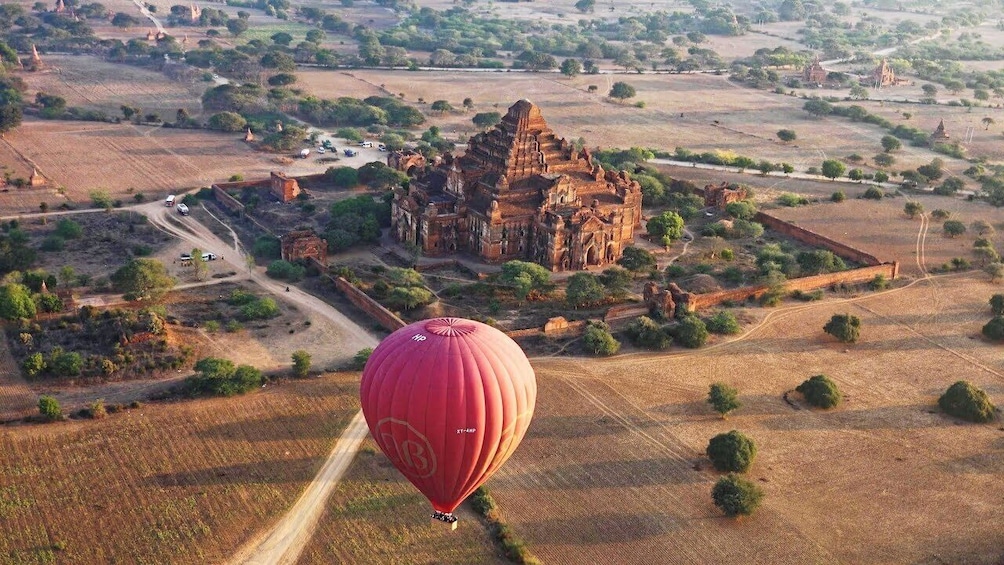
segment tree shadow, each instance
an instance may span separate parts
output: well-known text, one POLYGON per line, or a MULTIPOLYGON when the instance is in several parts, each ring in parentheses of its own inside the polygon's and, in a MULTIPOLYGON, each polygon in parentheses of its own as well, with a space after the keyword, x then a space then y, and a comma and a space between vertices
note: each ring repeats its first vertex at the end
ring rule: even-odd
POLYGON ((358 409, 346 409, 328 413, 318 413, 315 417, 321 424, 316 426, 304 426, 304 419, 311 419, 310 415, 293 415, 273 416, 250 425, 246 422, 241 421, 222 424, 206 429, 199 434, 203 437, 229 439, 258 442, 287 441, 293 439, 326 439, 338 437, 347 421, 356 413, 358 409))
MULTIPOLYGON (((736 415, 760 415, 765 416, 786 414, 793 409, 784 402, 781 395, 755 394, 744 394, 740 392, 739 399, 742 405, 739 409, 729 414, 725 421, 736 415)), ((697 400, 693 401, 667 404, 652 407, 651 411, 672 416, 704 417, 710 420, 719 420, 722 416, 705 400, 697 400)))
POLYGON ((546 469, 536 469, 532 473, 539 480, 543 480, 552 488, 564 490, 576 490, 645 487, 649 486, 696 483, 706 479, 693 468, 700 461, 696 457, 693 461, 674 459, 658 459, 607 461, 559 466, 546 469))
POLYGON ((836 430, 840 429, 853 430, 905 429, 929 428, 949 425, 952 423, 938 412, 936 407, 929 404, 916 404, 903 406, 892 406, 876 408, 828 411, 813 408, 797 411, 790 411, 790 415, 767 419, 764 424, 769 430, 787 431, 836 430))
MULTIPOLYGON (((571 416, 551 416, 534 418, 528 434, 536 438, 571 439, 579 439, 607 435, 614 435, 625 432, 626 428, 621 422, 609 416, 585 415, 575 415, 571 416)), ((633 419, 632 423, 639 427, 647 427, 654 424, 650 421, 638 421, 633 419)))
POLYGON ((561 545, 591 545, 630 542, 663 535, 681 529, 684 524, 674 521, 670 516, 655 514, 625 514, 609 512, 565 519, 551 519, 518 525, 521 531, 533 531, 533 539, 558 540, 561 545))
POLYGON ((208 486, 257 483, 276 484, 292 482, 306 481, 314 476, 320 458, 301 458, 290 460, 274 460, 214 467, 170 473, 162 473, 149 476, 144 479, 145 483, 163 488, 201 486, 208 486))

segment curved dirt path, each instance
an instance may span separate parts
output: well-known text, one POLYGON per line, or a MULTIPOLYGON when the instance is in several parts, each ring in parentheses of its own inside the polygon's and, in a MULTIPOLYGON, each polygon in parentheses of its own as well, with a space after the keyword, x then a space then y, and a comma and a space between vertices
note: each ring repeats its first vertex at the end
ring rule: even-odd
POLYGON ((141 0, 131 0, 137 7, 142 15, 151 21, 156 27, 159 33, 166 33, 165 29, 161 22, 150 12, 141 0))
MULTIPOLYGON (((361 410, 352 419, 318 473, 298 500, 275 525, 248 542, 235 553, 230 563, 265 564, 294 563, 311 537, 322 514, 328 497, 352 461, 368 431, 361 410)), ((228 243, 221 239, 207 227, 190 216, 178 216, 174 208, 166 207, 159 201, 134 207, 146 214, 153 225, 177 238, 205 250, 219 250, 220 260, 230 264, 238 271, 247 270, 250 279, 279 298, 295 304, 304 311, 323 316, 340 329, 337 346, 351 353, 367 347, 375 347, 380 341, 326 302, 293 286, 268 278, 260 268, 249 269, 241 246, 233 230, 229 230, 234 241, 228 243)))

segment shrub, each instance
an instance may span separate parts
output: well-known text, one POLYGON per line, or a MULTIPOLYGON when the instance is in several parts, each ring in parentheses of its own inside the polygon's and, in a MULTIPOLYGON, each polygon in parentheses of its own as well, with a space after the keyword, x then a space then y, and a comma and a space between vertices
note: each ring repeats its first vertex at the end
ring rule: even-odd
POLYGON ((1004 294, 995 294, 989 299, 989 303, 992 311, 995 316, 1004 316, 1004 294))
POLYGON ((845 314, 836 314, 831 317, 830 321, 825 324, 823 329, 827 333, 835 337, 842 342, 847 343, 855 343, 859 337, 861 323, 859 318, 853 315, 845 314))
POLYGON ((373 348, 363 348, 356 353, 348 366, 349 370, 363 370, 367 362, 373 351, 373 348))
POLYGON ((703 321, 695 315, 687 315, 679 321, 678 325, 673 330, 673 335, 676 341, 685 347, 692 348, 698 348, 704 345, 709 335, 708 329, 703 321))
POLYGON ((715 383, 710 386, 707 401, 716 411, 720 413, 723 419, 731 412, 742 406, 738 398, 738 392, 735 388, 723 383, 715 383))
POLYGON ((725 472, 745 472, 752 464, 756 456, 756 446, 752 440, 737 430, 732 431, 714 436, 709 442, 706 452, 716 469, 725 472))
POLYGON ((225 331, 229 333, 235 333, 240 331, 243 329, 243 325, 239 321, 235 320, 231 320, 226 323, 225 327, 225 331))
POLYGON ((54 233, 64 239, 78 239, 82 234, 82 228, 79 223, 76 222, 71 219, 63 219, 58 222, 54 233))
POLYGON ((987 394, 982 390, 967 381, 961 380, 950 386, 938 401, 939 407, 947 414, 969 421, 979 423, 989 422, 994 419, 995 408, 987 394))
POLYGON ((712 490, 712 497, 714 504, 728 516, 751 515, 761 503, 763 496, 763 491, 754 483, 740 476, 734 474, 730 474, 717 481, 712 490))
POLYGON ((780 205, 790 207, 795 207, 808 204, 808 200, 804 197, 790 193, 785 193, 780 195, 777 200, 780 205))
POLYGON ((846 198, 846 194, 842 191, 835 191, 831 196, 831 201, 838 203, 843 202, 846 198))
POLYGON ((982 334, 987 338, 996 341, 1004 341, 1004 316, 1000 315, 996 315, 982 327, 982 334))
POLYGON ((305 377, 308 375, 311 365, 311 356, 306 350, 298 350, 292 353, 293 371, 293 375, 297 377, 305 377))
POLYGON ((296 282, 302 279, 306 271, 304 267, 282 260, 277 260, 270 263, 265 273, 270 277, 291 282, 296 282))
POLYGON ((629 325, 626 331, 633 344, 640 347, 657 350, 663 350, 668 348, 672 342, 670 337, 658 323, 646 316, 641 316, 632 321, 629 325))
POLYGON ((605 324, 591 322, 584 332, 583 341, 586 350, 595 355, 609 356, 618 353, 621 344, 614 338, 605 324))
POLYGON ((47 367, 46 362, 41 352, 34 352, 26 357, 22 363, 22 369, 29 378, 34 377, 45 371, 47 367))
POLYGON ((39 398, 38 406, 40 414, 46 421, 54 421, 62 419, 62 412, 60 404, 53 396, 44 395, 39 398))
POLYGON ((867 199, 880 200, 884 197, 884 192, 879 188, 874 186, 869 188, 863 193, 863 198, 867 199))
POLYGON ((878 273, 868 284, 869 288, 874 291, 883 290, 889 287, 889 282, 884 275, 878 273))
POLYGON ((835 382, 824 375, 816 375, 801 383, 796 389, 796 391, 802 393, 808 403, 814 406, 827 409, 837 406, 841 399, 841 395, 835 382))
POLYGON ((964 223, 958 220, 949 220, 944 222, 943 227, 944 232, 948 237, 953 238, 966 232, 966 227, 964 223))
POLYGON ((260 320, 272 318, 279 315, 280 311, 278 306, 274 299, 266 297, 257 299, 242 306, 240 312, 243 319, 248 321, 253 320, 260 320))
POLYGON ((217 358, 203 358, 196 363, 194 368, 198 373, 185 380, 185 391, 192 396, 207 395, 232 396, 246 392, 261 386, 264 378, 260 371, 248 365, 242 365, 235 367, 231 361, 217 358))
POLYGON ((65 241, 63 238, 56 235, 51 235, 43 240, 42 244, 40 246, 40 250, 48 252, 55 252, 62 251, 65 247, 65 241))
POLYGON ((48 364, 51 370, 56 376, 63 377, 75 376, 81 373, 83 366, 83 360, 79 353, 75 352, 64 352, 61 348, 56 348, 50 354, 50 358, 48 364))
POLYGON ((713 333, 723 335, 734 335, 741 332, 741 327, 736 318, 731 312, 725 311, 720 311, 708 319, 706 323, 707 330, 713 333))
POLYGON ((103 399, 98 399, 89 405, 84 410, 84 415, 91 419, 102 419, 108 416, 108 412, 103 399))
POLYGON ((212 320, 208 320, 203 325, 204 329, 209 333, 216 333, 220 330, 221 326, 220 321, 212 320))

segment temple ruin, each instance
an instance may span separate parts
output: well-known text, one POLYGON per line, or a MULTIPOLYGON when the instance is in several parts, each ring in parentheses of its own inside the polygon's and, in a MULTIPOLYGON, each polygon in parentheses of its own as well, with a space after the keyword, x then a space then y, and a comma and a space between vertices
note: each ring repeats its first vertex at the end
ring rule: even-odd
MULTIPOLYGON (((470 139, 466 153, 457 159, 447 154, 437 166, 412 169, 410 189, 397 188, 392 205, 392 233, 397 240, 418 246, 427 257, 467 252, 486 262, 497 263, 517 259, 536 262, 554 271, 575 270, 615 263, 634 239, 635 230, 641 225, 641 186, 625 172, 605 171, 588 151, 556 137, 543 118, 538 107, 525 99, 515 103, 497 126, 470 139)), ((387 163, 400 169, 400 157, 390 156, 387 163)))

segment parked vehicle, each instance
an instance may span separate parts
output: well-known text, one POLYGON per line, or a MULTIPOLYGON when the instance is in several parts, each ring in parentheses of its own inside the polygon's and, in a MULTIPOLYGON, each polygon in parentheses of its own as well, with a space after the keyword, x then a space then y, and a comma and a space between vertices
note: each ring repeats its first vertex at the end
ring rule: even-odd
POLYGON ((183 262, 187 262, 192 260, 192 256, 191 253, 182 253, 180 256, 180 260, 183 262))
POLYGON ((306 158, 308 157, 310 153, 310 149, 309 148, 305 148, 300 151, 299 156, 301 158, 306 158))
POLYGON ((331 140, 326 139, 322 141, 321 145, 326 149, 332 151, 336 150, 331 141, 331 140))
POLYGON ((357 155, 358 154, 356 150, 350 149, 345 149, 343 152, 345 156, 349 157, 353 157, 357 155))
POLYGON ((169 207, 174 206, 176 196, 172 194, 172 195, 167 196, 165 200, 165 206, 169 207))
POLYGON ((318 147, 316 151, 319 154, 324 154, 326 151, 327 150, 323 147, 318 147))
POLYGON ((373 143, 369 141, 363 141, 358 144, 362 147, 368 148, 372 148, 373 147, 373 143))
POLYGON ((386 145, 382 143, 379 143, 377 149, 381 152, 386 152, 387 150, 386 145))
POLYGON ((182 203, 181 203, 177 205, 177 209, 180 214, 184 216, 190 215, 189 214, 189 210, 188 206, 182 203))
POLYGON ((210 261, 218 259, 217 258, 217 254, 216 256, 214 253, 206 252, 202 254, 202 260, 205 261, 210 261))

